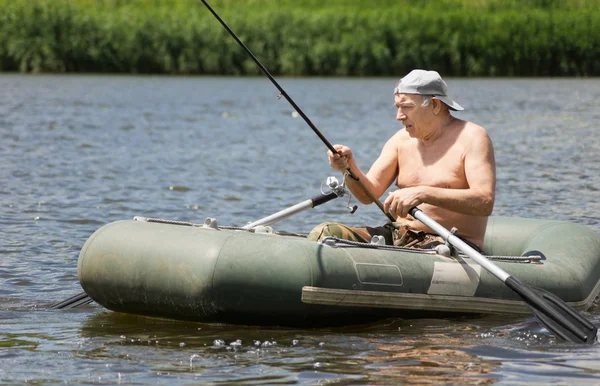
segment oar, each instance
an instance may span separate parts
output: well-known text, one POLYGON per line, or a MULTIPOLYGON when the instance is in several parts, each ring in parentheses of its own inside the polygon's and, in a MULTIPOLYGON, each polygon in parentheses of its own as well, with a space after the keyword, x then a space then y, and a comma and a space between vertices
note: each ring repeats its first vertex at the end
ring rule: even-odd
MULTIPOLYGON (((333 154, 338 154, 337 150, 332 145, 318 129, 287 93, 278 83, 269 72, 255 56, 223 20, 205 0, 201 0, 207 8, 227 31, 246 52, 279 91, 281 96, 283 96, 303 119, 333 154)), ((349 167, 346 171, 360 186, 367 196, 374 202, 390 221, 396 221, 396 219, 387 212, 385 210, 380 201, 370 192, 359 178, 358 178, 349 167)))
POLYGON ((543 326, 560 338, 576 343, 594 343, 597 335, 597 327, 562 300, 553 294, 542 289, 524 284, 487 259, 473 248, 432 219, 415 206, 408 212, 414 217, 433 230, 451 244, 476 262, 493 275, 502 281, 522 298, 543 326))
MULTIPOLYGON (((342 197, 345 193, 344 187, 338 184, 336 179, 329 187, 333 190, 328 193, 323 193, 268 216, 250 223, 242 227, 242 229, 249 230, 261 225, 263 226, 270 225, 288 218, 303 211, 326 203, 338 197, 342 197)), ((93 301, 84 291, 78 294, 51 306, 51 309, 66 309, 75 308, 92 302, 93 301)))
POLYGON ((84 292, 82 292, 65 300, 59 303, 57 303, 51 306, 52 309, 66 309, 75 308, 87 304, 91 303, 93 300, 84 292))

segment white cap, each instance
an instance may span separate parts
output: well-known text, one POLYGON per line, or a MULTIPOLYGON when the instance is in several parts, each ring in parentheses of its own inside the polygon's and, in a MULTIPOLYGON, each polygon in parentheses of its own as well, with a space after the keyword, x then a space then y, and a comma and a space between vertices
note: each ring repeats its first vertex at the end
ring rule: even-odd
POLYGON ((397 86, 394 90, 394 94, 413 94, 434 96, 447 105, 449 109, 457 111, 458 110, 463 110, 465 109, 447 95, 448 86, 441 77, 438 72, 417 69, 412 71, 407 75, 401 79, 397 86))

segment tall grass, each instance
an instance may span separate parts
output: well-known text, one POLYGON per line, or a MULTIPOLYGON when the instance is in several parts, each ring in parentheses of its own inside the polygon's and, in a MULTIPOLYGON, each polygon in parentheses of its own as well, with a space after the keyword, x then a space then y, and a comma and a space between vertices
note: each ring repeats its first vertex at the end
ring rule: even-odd
MULTIPOLYGON (((414 68, 436 69, 445 75, 466 76, 600 76, 600 0, 448 0, 413 2, 406 0, 382 0, 366 3, 361 0, 208 0, 252 51, 274 75, 400 75, 414 68)), ((259 73, 257 67, 198 0, 0 0, 0 71, 41 72, 81 72, 238 75, 259 73)))

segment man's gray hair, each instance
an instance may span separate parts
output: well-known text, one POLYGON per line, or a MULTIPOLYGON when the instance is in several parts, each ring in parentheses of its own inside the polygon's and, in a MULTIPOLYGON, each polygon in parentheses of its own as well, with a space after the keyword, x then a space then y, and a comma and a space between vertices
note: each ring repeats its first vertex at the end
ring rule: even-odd
POLYGON ((431 101, 431 99, 435 96, 431 95, 423 95, 423 98, 422 107, 424 107, 428 106, 431 101))

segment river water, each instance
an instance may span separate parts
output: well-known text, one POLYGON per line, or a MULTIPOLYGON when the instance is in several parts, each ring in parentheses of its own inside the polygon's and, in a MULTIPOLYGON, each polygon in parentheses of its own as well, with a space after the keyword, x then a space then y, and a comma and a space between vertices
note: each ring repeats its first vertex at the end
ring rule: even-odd
MULTIPOLYGON (((326 148, 266 78, 0 75, 0 364, 0 383, 153 384, 234 384, 429 384, 596 384, 600 382, 600 345, 582 346, 558 342, 531 317, 515 318, 491 317, 412 320, 394 319, 335 328, 303 329, 176 322, 112 313, 95 304, 68 311, 50 310, 50 305, 80 292, 76 269, 78 253, 88 236, 104 224, 136 215, 199 222, 210 216, 222 224, 242 225, 319 194, 322 182, 333 173, 327 165, 326 148)), ((467 110, 456 115, 487 127, 495 146, 498 176, 495 214, 565 220, 585 224, 600 233, 600 79, 448 79, 451 93, 467 110)), ((402 127, 395 119, 392 91, 397 79, 379 78, 282 78, 281 85, 331 142, 352 146, 360 166, 366 170, 377 156, 385 140, 402 127)), ((324 220, 378 224, 386 220, 374 205, 361 207, 352 216, 342 200, 336 200, 275 225, 275 229, 305 232, 324 220)), ((599 306, 584 315, 600 325, 599 306)))

